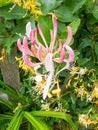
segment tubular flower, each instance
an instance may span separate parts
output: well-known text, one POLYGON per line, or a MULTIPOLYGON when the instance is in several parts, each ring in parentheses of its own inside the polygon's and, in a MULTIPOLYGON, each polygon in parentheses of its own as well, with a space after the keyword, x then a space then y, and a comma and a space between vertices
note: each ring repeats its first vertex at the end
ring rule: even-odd
POLYGON ((50 45, 48 45, 46 40, 42 31, 41 24, 40 26, 39 22, 37 28, 33 29, 31 29, 31 25, 29 21, 26 26, 26 35, 28 35, 23 38, 23 44, 22 44, 20 39, 18 39, 17 44, 17 45, 19 49, 22 53, 22 56, 25 64, 31 67, 34 67, 38 65, 44 65, 47 72, 49 72, 49 74, 46 81, 44 90, 43 95, 43 99, 45 99, 48 93, 49 87, 51 84, 52 79, 54 75, 54 62, 61 63, 65 62, 65 66, 55 74, 57 75, 62 71, 69 68, 70 64, 74 59, 74 53, 73 49, 69 46, 69 44, 72 38, 72 31, 70 27, 69 26, 67 27, 68 35, 66 40, 64 43, 60 38, 59 43, 59 47, 55 49, 55 45, 57 32, 57 21, 55 16, 52 16, 53 27, 53 31, 51 28, 50 31, 50 45), (34 57, 38 59, 40 61, 37 63, 33 63, 30 59, 30 57, 34 57), (43 41, 44 45, 38 40, 37 33, 39 33, 43 41), (28 40, 30 40, 31 44, 31 48, 29 48, 28 44, 28 40), (68 58, 65 57, 65 50, 68 54, 68 58))

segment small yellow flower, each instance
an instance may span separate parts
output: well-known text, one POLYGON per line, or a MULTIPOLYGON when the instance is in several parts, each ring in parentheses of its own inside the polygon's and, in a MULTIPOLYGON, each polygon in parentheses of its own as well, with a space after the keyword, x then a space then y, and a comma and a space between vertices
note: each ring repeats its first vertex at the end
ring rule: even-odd
POLYGON ((19 6, 29 10, 30 12, 31 13, 37 15, 42 15, 42 13, 39 7, 41 5, 35 1, 37 0, 13 0, 13 3, 17 4, 19 6))
POLYGON ((98 83, 94 85, 96 86, 95 87, 92 93, 92 96, 98 98, 98 83))
POLYGON ((69 88, 71 80, 71 78, 66 85, 66 86, 64 87, 69 88))
POLYGON ((32 72, 34 75, 34 69, 30 67, 25 64, 24 63, 22 58, 20 57, 21 58, 15 57, 16 61, 20 62, 19 63, 19 68, 20 68, 27 72, 32 72))
POLYGON ((94 102, 96 103, 94 104, 98 105, 98 100, 94 102))
POLYGON ((21 6, 21 0, 13 0, 11 1, 19 6, 21 6))
POLYGON ((52 96, 52 95, 48 90, 48 97, 51 98, 52 96))
POLYGON ((58 98, 59 96, 60 98, 61 91, 62 90, 58 87, 57 89, 52 90, 52 94, 56 94, 58 98))
POLYGON ((86 114, 79 114, 79 122, 85 126, 87 129, 87 126, 91 124, 91 121, 88 115, 86 114))
POLYGON ((83 83, 80 87, 81 88, 75 88, 76 94, 77 92, 78 97, 81 97, 88 94, 88 93, 85 89, 85 87, 83 83))
POLYGON ((47 102, 46 104, 42 104, 41 106, 42 110, 44 110, 49 111, 50 109, 49 105, 50 106, 47 102))
POLYGON ((72 77, 79 71, 79 67, 77 67, 73 66, 71 69, 70 73, 72 77))

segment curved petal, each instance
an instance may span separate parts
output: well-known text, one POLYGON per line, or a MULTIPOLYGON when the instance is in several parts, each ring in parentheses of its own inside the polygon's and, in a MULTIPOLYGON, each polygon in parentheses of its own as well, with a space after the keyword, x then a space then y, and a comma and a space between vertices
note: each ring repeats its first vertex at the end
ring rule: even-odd
POLYGON ((53 28, 53 30, 50 30, 50 35, 51 39, 50 46, 50 50, 52 53, 54 46, 55 42, 57 33, 57 21, 55 16, 52 16, 53 28))
POLYGON ((30 39, 31 26, 31 22, 28 22, 26 25, 26 34, 29 39, 30 39))
POLYGON ((64 52, 64 48, 62 48, 60 54, 60 58, 54 58, 54 61, 58 63, 60 63, 64 61, 65 53, 64 52))
POLYGON ((42 31, 42 29, 39 23, 38 26, 38 30, 41 37, 45 44, 46 48, 48 48, 48 45, 45 39, 44 35, 42 31))
POLYGON ((22 46, 21 41, 22 40, 18 39, 17 44, 18 49, 22 52, 23 52, 23 44, 22 46))
POLYGON ((23 57, 24 63, 30 67, 34 67, 34 65, 33 64, 25 53, 23 53, 23 57))
POLYGON ((35 44, 36 38, 37 29, 33 29, 32 31, 31 29, 30 35, 30 39, 32 44, 35 44))
POLYGON ((71 41, 72 37, 72 30, 70 26, 67 27, 68 35, 66 41, 64 42, 64 46, 68 45, 71 41))
POLYGON ((32 63, 29 57, 24 53, 22 54, 23 56, 24 63, 30 67, 35 67, 43 64, 43 62, 36 63, 32 63))
POLYGON ((40 45, 38 48, 38 58, 41 62, 42 55, 41 54, 42 50, 42 46, 40 45))
POLYGON ((30 49, 29 50, 28 43, 26 35, 23 39, 23 46, 24 52, 28 55, 34 56, 33 55, 33 54, 31 50, 30 49))
POLYGON ((70 63, 71 62, 73 61, 75 56, 74 57, 74 52, 72 48, 70 46, 66 45, 65 47, 67 51, 69 56, 67 60, 66 58, 66 62, 70 63))
POLYGON ((53 26, 54 39, 56 39, 57 31, 57 21, 55 16, 52 16, 53 26))
POLYGON ((55 40, 54 42, 53 30, 50 30, 50 36, 51 38, 50 45, 49 49, 51 53, 52 52, 54 47, 54 44, 55 40))

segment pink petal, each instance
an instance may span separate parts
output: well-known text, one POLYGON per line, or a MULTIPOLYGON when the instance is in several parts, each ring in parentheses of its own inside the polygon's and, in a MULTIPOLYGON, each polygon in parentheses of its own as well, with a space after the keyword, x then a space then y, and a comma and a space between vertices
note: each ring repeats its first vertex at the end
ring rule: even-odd
POLYGON ((72 37, 72 31, 71 27, 68 26, 67 28, 68 34, 66 41, 64 42, 64 46, 68 45, 71 41, 72 37))
POLYGON ((57 31, 57 21, 55 16, 52 16, 53 26, 54 30, 53 28, 54 38, 55 39, 56 39, 57 31))
POLYGON ((34 67, 34 64, 33 64, 25 53, 23 53, 23 57, 24 63, 30 67, 34 67))
POLYGON ((53 32, 54 31, 50 30, 50 38, 51 36, 50 47, 49 48, 52 53, 53 50, 55 41, 54 38, 53 32))
POLYGON ((31 48, 32 53, 34 57, 37 57, 37 49, 35 45, 32 45, 31 48))
POLYGON ((42 46, 40 45, 38 48, 38 58, 41 62, 42 55, 41 54, 42 50, 42 46))
POLYGON ((59 42, 60 46, 59 44, 58 52, 60 52, 63 46, 62 40, 60 39, 59 38, 59 42))
POLYGON ((48 46, 43 33, 42 30, 41 26, 40 25, 39 23, 38 25, 38 30, 43 41, 44 41, 46 48, 48 48, 48 46))
POLYGON ((51 40, 50 45, 50 49, 52 53, 54 46, 56 38, 57 32, 57 21, 55 16, 52 16, 53 28, 53 32, 51 29, 50 32, 51 40))
POLYGON ((60 58, 55 58, 54 61, 57 61, 55 62, 59 63, 63 62, 65 56, 64 49, 64 48, 61 49, 60 58))
POLYGON ((30 39, 32 44, 35 44, 36 40, 36 37, 37 29, 33 29, 32 31, 31 29, 30 35, 30 39))
POLYGON ((23 39, 23 44, 24 52, 29 55, 33 56, 33 54, 29 48, 28 45, 27 37, 25 36, 23 39))
POLYGON ((38 46, 41 45, 46 51, 46 49, 39 41, 37 35, 37 31, 36 29, 35 36, 35 40, 38 46))
POLYGON ((53 72, 54 70, 54 65, 52 59, 52 54, 50 53, 49 52, 46 56, 46 57, 44 61, 45 69, 50 72, 53 72))
POLYGON ((18 39, 17 44, 18 49, 22 52, 23 52, 23 44, 22 46, 21 41, 22 40, 18 39))
POLYGON ((29 39, 30 39, 31 26, 31 22, 28 22, 26 25, 26 34, 29 39))
POLYGON ((23 52, 23 57, 24 63, 30 67, 34 67, 44 64, 42 62, 36 63, 32 63, 29 57, 24 53, 23 52))
POLYGON ((75 56, 74 57, 74 52, 72 48, 70 46, 66 45, 65 47, 67 51, 69 56, 67 60, 66 58, 66 62, 70 63, 71 62, 73 61, 75 56))

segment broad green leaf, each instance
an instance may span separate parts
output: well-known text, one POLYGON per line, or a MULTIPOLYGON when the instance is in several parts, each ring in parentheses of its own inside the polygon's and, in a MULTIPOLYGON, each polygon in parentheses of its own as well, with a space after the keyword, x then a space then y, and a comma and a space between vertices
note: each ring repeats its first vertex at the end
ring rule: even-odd
POLYGON ((86 0, 85 4, 86 12, 87 13, 91 13, 91 11, 92 11, 94 7, 94 3, 93 0, 86 0))
POLYGON ((9 9, 13 6, 12 5, 8 5, 8 6, 1 7, 0 10, 0 16, 4 18, 9 20, 14 19, 20 19, 24 18, 24 17, 26 14, 26 10, 25 10, 18 6, 17 5, 11 10, 9 9))
POLYGON ((86 47, 91 46, 92 46, 92 40, 87 37, 80 40, 82 40, 82 41, 80 45, 79 44, 79 48, 80 50, 86 47))
POLYGON ((13 110, 13 106, 14 107, 11 101, 3 99, 0 98, 0 103, 1 103, 12 110, 13 110))
POLYGON ((98 9, 94 9, 89 15, 88 18, 87 23, 90 24, 89 26, 91 26, 93 28, 91 25, 96 24, 94 23, 98 23, 98 9))
POLYGON ((74 14, 75 13, 80 9, 81 9, 84 4, 85 4, 86 0, 80 0, 82 1, 78 0, 74 0, 76 1, 75 4, 74 8, 72 12, 74 14))
POLYGON ((77 61, 79 65, 80 66, 84 66, 92 59, 90 58, 79 58, 77 61))
POLYGON ((25 111, 24 116, 33 126, 36 130, 49 130, 47 126, 43 123, 41 122, 43 121, 41 121, 37 118, 33 116, 30 112, 26 112, 25 111))
POLYGON ((11 36, 13 35, 11 35, 5 38, 2 38, 2 39, 1 43, 8 54, 12 53, 11 52, 12 45, 15 44, 15 43, 19 37, 16 35, 11 36))
POLYGON ((24 113, 23 114, 22 108, 19 108, 14 115, 11 121, 8 126, 7 130, 19 130, 20 124, 21 124, 24 113))
POLYGON ((50 11, 59 6, 60 6, 63 0, 41 0, 42 6, 42 11, 45 15, 46 14, 50 11))
POLYGON ((37 116, 50 117, 60 118, 63 119, 69 123, 71 127, 75 130, 78 130, 77 127, 71 119, 69 115, 65 113, 61 112, 47 111, 34 111, 30 113, 34 116, 37 116))
POLYGON ((62 6, 60 7, 55 10, 54 11, 54 12, 56 15, 59 21, 64 22, 71 22, 76 19, 77 19, 78 16, 72 14, 72 12, 69 7, 65 6, 62 6))
POLYGON ((79 27, 80 23, 80 19, 79 18, 75 20, 68 25, 72 28, 72 31, 73 35, 76 33, 79 27))
POLYGON ((98 19, 98 8, 92 11, 93 16, 96 18, 97 21, 98 19))

